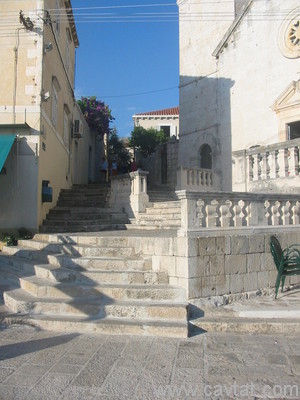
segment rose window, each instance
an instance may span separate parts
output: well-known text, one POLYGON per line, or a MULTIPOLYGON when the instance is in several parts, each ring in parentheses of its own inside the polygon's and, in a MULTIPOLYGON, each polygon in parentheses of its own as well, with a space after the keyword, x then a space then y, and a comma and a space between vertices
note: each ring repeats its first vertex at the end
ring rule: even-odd
POLYGON ((300 22, 299 20, 295 23, 294 23, 290 29, 289 35, 289 39, 294 46, 299 46, 300 48, 300 22))

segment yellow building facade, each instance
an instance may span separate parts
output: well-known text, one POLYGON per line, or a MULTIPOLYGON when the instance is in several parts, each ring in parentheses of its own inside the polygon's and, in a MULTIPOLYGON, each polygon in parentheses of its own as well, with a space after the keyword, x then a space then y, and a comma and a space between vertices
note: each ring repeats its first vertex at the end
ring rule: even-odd
POLYGON ((75 60, 75 51, 79 44, 70 0, 38 0, 12 1, 2 0, 0 4, 0 72, 2 78, 0 84, 0 231, 25 227, 33 231, 37 231, 50 208, 55 205, 62 188, 70 188, 73 183, 83 184, 94 180, 95 150, 96 137, 90 131, 78 106, 74 94, 75 60))

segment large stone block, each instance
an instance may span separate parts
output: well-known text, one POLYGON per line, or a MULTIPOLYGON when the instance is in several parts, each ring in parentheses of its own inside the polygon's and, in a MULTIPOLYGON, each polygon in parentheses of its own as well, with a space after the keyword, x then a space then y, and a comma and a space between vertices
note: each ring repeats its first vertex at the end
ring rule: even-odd
POLYGON ((225 274, 225 255, 216 255, 210 257, 210 269, 209 274, 212 276, 216 276, 225 274))
POLYGON ((249 291, 254 291, 258 289, 258 279, 257 272, 252 272, 244 275, 244 289, 246 292, 249 291))
POLYGON ((173 256, 174 254, 174 249, 173 251, 174 245, 173 247, 173 242, 172 238, 155 238, 154 242, 153 240, 155 246, 155 250, 154 254, 157 255, 162 255, 173 256))
POLYGON ((216 295, 220 295, 229 294, 229 280, 230 280, 228 275, 218 275, 220 276, 216 276, 216 295))
POLYGON ((266 253, 261 255, 261 270, 264 271, 268 271, 273 270, 276 268, 275 265, 272 254, 270 253, 266 253))
POLYGON ((244 284, 244 274, 236 274, 230 276, 229 289, 229 293, 233 294, 236 293, 241 293, 245 291, 244 284))
POLYGON ((249 253, 261 253, 265 251, 265 235, 261 234, 257 234, 259 235, 251 235, 249 238, 249 253))
POLYGON ((261 272, 257 272, 258 288, 260 289, 269 287, 269 275, 268 271, 259 271, 261 272))
POLYGON ((231 236, 231 254, 236 255, 247 254, 249 251, 249 240, 248 236, 231 236))
POLYGON ((176 276, 180 278, 189 278, 189 263, 190 259, 185 257, 177 257, 176 260, 176 276))
POLYGON ((230 254, 231 250, 230 236, 221 236, 223 237, 218 237, 215 239, 216 247, 216 254, 219 255, 230 254))
POLYGON ((152 256, 152 267, 153 271, 159 271, 168 273, 169 276, 176 276, 176 269, 175 265, 176 263, 175 257, 171 256, 152 256))
POLYGON ((209 256, 206 256, 201 258, 199 257, 190 257, 188 262, 189 278, 193 278, 197 277, 208 276, 209 274, 209 256))
POLYGON ((246 263, 247 268, 247 272, 250 273, 255 271, 257 272, 261 270, 261 255, 260 253, 257 253, 253 254, 247 254, 247 265, 246 263))
POLYGON ((188 298, 192 299, 193 298, 198 298, 203 296, 202 293, 202 278, 192 278, 187 282, 189 282, 188 287, 188 298))
POLYGON ((202 238, 198 238, 198 245, 199 253, 197 253, 201 256, 211 255, 215 255, 216 253, 216 239, 212 237, 204 237, 202 238))
POLYGON ((216 277, 214 276, 210 276, 206 277, 202 277, 202 295, 203 297, 214 296, 216 293, 216 277))
POLYGON ((198 249, 198 241, 196 238, 178 237, 174 239, 174 248, 175 246, 174 254, 177 256, 193 257, 198 255, 199 254, 198 249))
POLYGON ((246 255, 226 255, 225 258, 225 274, 229 274, 229 275, 233 274, 237 274, 246 273, 246 259, 247 261, 246 255))

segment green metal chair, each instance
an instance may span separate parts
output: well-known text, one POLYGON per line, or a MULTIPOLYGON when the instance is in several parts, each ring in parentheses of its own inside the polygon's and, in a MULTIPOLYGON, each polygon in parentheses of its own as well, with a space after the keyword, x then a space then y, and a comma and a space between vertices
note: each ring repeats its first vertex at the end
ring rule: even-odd
POLYGON ((281 281, 281 290, 283 291, 284 286, 286 277, 289 276, 300 275, 300 245, 293 245, 283 250, 276 236, 271 236, 270 241, 271 252, 274 260, 275 265, 277 269, 278 273, 275 285, 275 298, 276 300, 279 288, 281 281))

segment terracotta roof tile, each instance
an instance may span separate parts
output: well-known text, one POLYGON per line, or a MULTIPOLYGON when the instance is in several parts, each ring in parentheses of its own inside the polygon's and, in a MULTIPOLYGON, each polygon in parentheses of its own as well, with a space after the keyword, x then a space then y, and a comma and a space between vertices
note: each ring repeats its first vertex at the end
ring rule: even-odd
POLYGON ((159 116, 164 115, 179 115, 179 106, 175 107, 159 110, 154 111, 146 112, 135 114, 136 116, 147 115, 151 116, 152 115, 156 116, 155 115, 159 116))

